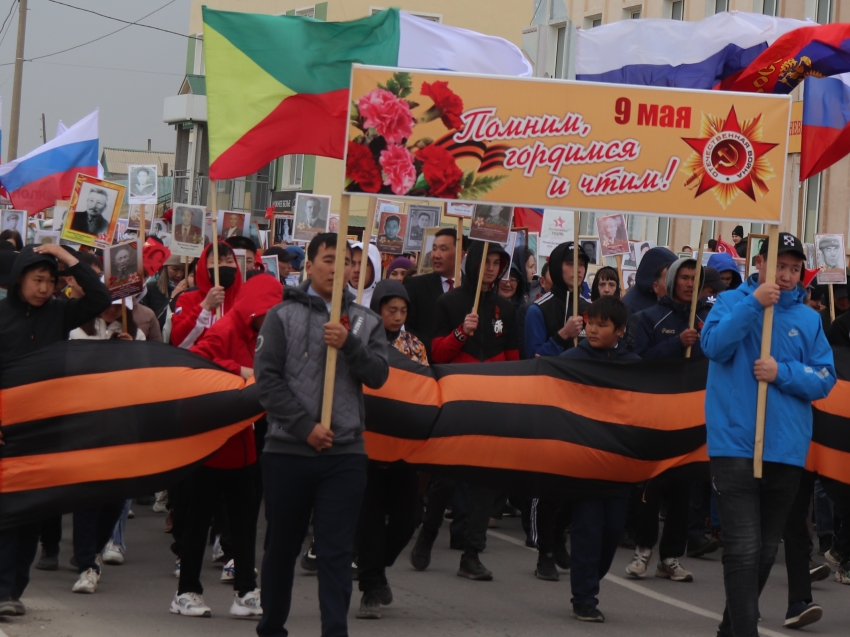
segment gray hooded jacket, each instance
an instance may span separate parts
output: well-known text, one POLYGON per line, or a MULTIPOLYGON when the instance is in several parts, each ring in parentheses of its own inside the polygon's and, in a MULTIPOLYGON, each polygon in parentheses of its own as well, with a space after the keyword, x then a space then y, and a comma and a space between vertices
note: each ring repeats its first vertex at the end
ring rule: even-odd
MULTIPOLYGON (((286 288, 283 302, 268 312, 257 342, 254 368, 261 403, 266 410, 269 425, 264 452, 308 456, 320 455, 305 441, 321 418, 327 346, 324 341, 324 325, 330 319, 325 300, 307 293, 310 283, 309 279, 297 288, 286 288)), ((333 446, 321 453, 327 455, 358 453, 365 454, 363 436, 365 417, 362 384, 375 390, 383 385, 389 374, 387 343, 381 318, 369 309, 353 302, 353 296, 347 292, 343 300, 342 314, 349 317, 350 333, 338 356, 335 380, 331 428, 334 433, 333 446)))

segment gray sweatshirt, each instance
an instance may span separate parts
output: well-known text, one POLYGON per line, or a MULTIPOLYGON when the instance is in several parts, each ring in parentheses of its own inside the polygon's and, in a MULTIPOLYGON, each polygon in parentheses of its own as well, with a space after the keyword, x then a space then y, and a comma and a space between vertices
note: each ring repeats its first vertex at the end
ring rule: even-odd
MULTIPOLYGON (((324 324, 330 320, 326 304, 321 298, 306 293, 311 282, 307 281, 297 288, 286 288, 283 302, 268 312, 257 342, 254 369, 261 403, 266 410, 269 425, 264 452, 309 456, 320 455, 305 441, 321 417, 327 347, 324 341, 324 324)), ((341 313, 348 316, 351 331, 337 359, 331 427, 334 434, 333 446, 320 454, 325 455, 365 453, 363 436, 365 417, 362 384, 377 390, 385 383, 389 373, 387 345, 382 319, 369 309, 353 302, 353 296, 346 292, 341 313)))

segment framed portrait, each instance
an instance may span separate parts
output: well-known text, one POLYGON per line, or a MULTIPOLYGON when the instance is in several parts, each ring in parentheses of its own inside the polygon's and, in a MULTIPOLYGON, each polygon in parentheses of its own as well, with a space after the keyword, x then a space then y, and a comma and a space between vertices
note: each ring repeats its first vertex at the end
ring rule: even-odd
POLYGON ((391 213, 400 214, 404 212, 404 203, 392 200, 382 199, 376 199, 375 206, 375 218, 373 230, 373 234, 377 234, 382 213, 388 212, 391 213))
POLYGON ((408 208, 408 220, 403 249, 404 252, 418 252, 422 250, 422 245, 424 237, 424 231, 429 228, 438 226, 441 211, 441 207, 433 206, 411 205, 408 208))
POLYGON ((339 231, 340 218, 338 214, 330 214, 328 222, 328 232, 334 233, 338 233, 339 231))
POLYGON ((639 267, 642 259, 645 254, 652 248, 656 247, 656 242, 653 240, 646 241, 642 241, 636 242, 635 253, 636 267, 639 267))
POLYGON ((472 219, 475 206, 475 204, 470 203, 450 202, 446 205, 445 216, 466 219, 472 219))
POLYGON ((758 255, 764 242, 767 238, 767 234, 752 234, 752 233, 747 236, 747 273, 743 278, 747 278, 757 271, 755 265, 756 256, 758 255))
POLYGON ((384 253, 399 255, 403 253, 404 235, 408 221, 407 215, 388 212, 383 212, 381 215, 376 243, 379 252, 384 253))
POLYGON ((52 229, 55 230, 62 231, 69 207, 69 201, 63 200, 57 200, 57 201, 53 208, 52 229))
POLYGON ((279 280, 280 279, 279 266, 279 262, 278 255, 274 255, 262 256, 260 257, 266 273, 270 274, 279 280))
POLYGON ((213 236, 213 216, 211 211, 204 210, 204 246, 208 245, 212 242, 213 236))
POLYGON ((805 243, 804 245, 806 257, 806 269, 812 270, 816 268, 816 262, 815 243, 805 243))
POLYGON ((273 244, 278 245, 282 243, 293 243, 294 215, 290 214, 284 215, 275 215, 273 222, 273 244))
POLYGON ((0 214, 0 232, 8 230, 15 231, 19 233, 24 243, 26 243, 27 235, 27 227, 28 215, 27 211, 21 210, 3 210, 0 214))
POLYGON ((151 227, 155 207, 149 204, 130 204, 128 207, 128 227, 137 229, 140 228, 141 219, 144 217, 145 221, 145 232, 149 234, 151 227))
POLYGON ((470 239, 504 244, 508 244, 513 212, 512 207, 497 205, 476 205, 473 214, 469 235, 470 239))
POLYGON ((529 231, 528 227, 516 227, 511 230, 517 233, 517 238, 516 242, 515 247, 520 246, 527 248, 528 246, 528 237, 529 231))
POLYGON ((58 244, 60 239, 61 232, 57 230, 39 230, 35 232, 34 243, 39 245, 58 244))
POLYGON ((621 288, 624 292, 635 285, 636 277, 636 269, 632 269, 622 268, 622 275, 623 279, 622 283, 621 288))
POLYGON ((605 257, 621 254, 630 254, 630 249, 625 216, 622 214, 616 214, 597 218, 596 222, 601 251, 601 255, 605 257))
POLYGON ((151 204, 155 205, 157 202, 157 165, 128 165, 128 188, 129 186, 128 198, 130 204, 151 204))
POLYGON ((241 275, 242 281, 245 282, 247 278, 247 251, 244 249, 235 249, 233 250, 235 259, 241 275))
POLYGON ((574 215, 572 211, 566 211, 554 209, 545 209, 544 212, 538 246, 539 250, 539 256, 549 256, 554 249, 560 244, 568 241, 572 241, 575 235, 574 230, 574 215))
POLYGON ((170 227, 168 221, 160 218, 161 219, 154 219, 151 224, 150 235, 158 238, 162 239, 165 235, 170 234, 170 227))
POLYGON ((587 282, 588 287, 592 288, 593 282, 597 273, 603 266, 596 264, 592 263, 588 265, 586 274, 585 279, 586 284, 587 282))
POLYGON ((68 241, 97 248, 105 249, 111 246, 125 192, 124 186, 78 173, 69 204, 68 218, 62 230, 62 238, 68 241))
POLYGON ((217 223, 218 236, 222 240, 237 236, 250 237, 250 227, 251 217, 249 212, 245 212, 224 210, 218 210, 217 223))
POLYGON ((143 252, 137 240, 133 240, 108 247, 104 251, 104 281, 111 294, 113 300, 137 294, 143 290, 145 282, 143 268, 143 252))
POLYGON ((24 245, 34 242, 35 233, 43 229, 43 220, 31 217, 30 217, 26 224, 26 235, 21 235, 24 245))
POLYGON ((175 204, 173 214, 172 241, 171 250, 173 254, 197 258, 201 256, 204 245, 204 231, 206 211, 204 207, 185 204, 175 204))
POLYGON ((294 241, 301 242, 309 242, 316 234, 328 232, 331 202, 331 196, 297 193, 296 197, 294 221, 295 225, 294 234, 294 241))
POLYGON ((629 241, 629 253, 622 255, 622 267, 629 269, 637 269, 636 248, 636 242, 629 241))
POLYGON ((128 220, 123 218, 119 218, 116 225, 116 229, 113 240, 113 245, 125 241, 125 236, 128 226, 128 220))
POLYGON ((814 238, 816 249, 816 264, 818 271, 817 280, 818 284, 847 284, 844 238, 843 234, 816 234, 814 238))
POLYGON ((587 255, 590 264, 600 264, 600 256, 599 241, 598 237, 592 236, 579 236, 579 245, 583 252, 587 255))
POLYGON ((424 234, 422 250, 420 252, 418 263, 418 274, 428 274, 434 271, 431 260, 431 254, 435 238, 439 228, 435 227, 426 229, 424 234))

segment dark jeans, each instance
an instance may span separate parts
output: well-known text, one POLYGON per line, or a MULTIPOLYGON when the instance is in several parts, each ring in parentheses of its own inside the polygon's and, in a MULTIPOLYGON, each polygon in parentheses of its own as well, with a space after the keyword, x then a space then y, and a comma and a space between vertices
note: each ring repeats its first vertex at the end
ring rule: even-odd
POLYGON ((553 552, 556 544, 563 544, 566 540, 566 531, 572 521, 572 511, 570 502, 558 499, 536 498, 532 500, 530 517, 531 523, 531 539, 537 546, 539 552, 544 554, 553 552))
POLYGON ((369 462, 367 473, 367 483, 360 512, 356 538, 359 589, 364 592, 376 589, 387 584, 385 569, 391 566, 410 540, 415 530, 416 509, 418 505, 418 474, 411 466, 401 464, 385 465, 369 462))
POLYGON ((460 536, 464 550, 480 552, 486 548, 486 534, 494 503, 501 492, 475 485, 463 485, 451 480, 435 476, 428 487, 426 510, 423 522, 423 532, 436 536, 442 523, 445 510, 452 497, 465 488, 468 493, 468 510, 462 531, 455 526, 461 526, 457 514, 453 520, 451 530, 453 539, 460 536))
POLYGON ((808 522, 814 489, 815 474, 803 470, 799 488, 788 515, 783 532, 786 566, 788 581, 788 601, 789 607, 794 603, 802 601, 809 603, 813 601, 809 566, 811 557, 810 532, 808 522))
POLYGON ((578 501, 572 502, 572 521, 570 535, 572 554, 570 578, 574 605, 584 605, 597 606, 600 581, 610 569, 625 525, 629 504, 629 490, 625 489, 622 494, 615 497, 595 500, 578 501))
POLYGON ((356 529, 367 477, 367 456, 359 454, 331 455, 308 457, 270 453, 264 453, 261 461, 266 501, 267 534, 262 573, 262 604, 264 613, 257 628, 258 636, 286 637, 289 633, 284 626, 290 612, 295 565, 303 544, 312 510, 315 548, 318 565, 319 599, 323 637, 344 637, 348 636, 347 617, 352 590, 352 576, 351 567, 356 529))
POLYGON ((102 551, 111 537, 116 524, 123 512, 126 501, 122 499, 89 509, 73 513, 73 549, 78 571, 82 573, 89 569, 101 572, 95 559, 102 551))
POLYGON ((29 524, 14 528, 0 531, 0 599, 7 597, 19 599, 30 581, 30 568, 35 558, 38 546, 39 530, 38 524, 29 524))
POLYGON ((178 594, 190 592, 202 594, 204 589, 200 581, 203 559, 213 515, 221 498, 229 514, 232 542, 230 547, 235 569, 234 578, 234 589, 241 595, 256 589, 256 578, 254 573, 257 520, 257 510, 255 502, 254 467, 234 469, 218 469, 201 466, 190 476, 187 494, 188 504, 182 542, 181 565, 178 594))
POLYGON ((726 605, 718 634, 722 637, 758 637, 758 600, 772 568, 786 521, 800 485, 802 468, 776 463, 764 462, 762 479, 753 478, 753 459, 720 457, 710 459, 710 469, 722 528, 724 580, 726 595, 726 605))
POLYGON ((43 547, 48 548, 57 548, 61 540, 62 532, 62 515, 44 520, 39 524, 40 540, 43 547))
POLYGON ((700 480, 692 483, 689 508, 689 522, 687 532, 687 537, 688 541, 701 540, 705 538, 706 533, 709 529, 706 523, 710 516, 711 487, 709 482, 700 480))
POLYGON ((443 522, 446 509, 451 505, 453 517, 450 526, 450 536, 461 542, 466 526, 468 511, 468 492, 466 486, 450 479, 439 476, 433 476, 429 483, 425 495, 426 504, 422 523, 423 531, 432 536, 436 536, 443 522))
POLYGON ((654 548, 659 536, 659 515, 662 499, 666 499, 667 507, 665 520, 659 548, 659 560, 681 557, 685 554, 690 510, 691 482, 672 478, 665 476, 661 476, 650 481, 646 486, 639 509, 640 517, 635 538, 638 547, 654 548))

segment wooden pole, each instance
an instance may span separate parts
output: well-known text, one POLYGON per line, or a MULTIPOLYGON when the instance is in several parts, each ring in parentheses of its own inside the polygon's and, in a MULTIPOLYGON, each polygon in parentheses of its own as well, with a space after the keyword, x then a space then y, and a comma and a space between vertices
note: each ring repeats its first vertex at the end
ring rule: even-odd
POLYGON ((482 290, 484 273, 486 266, 487 258, 489 247, 489 241, 485 241, 483 251, 482 257, 479 269, 476 293, 471 314, 477 314, 478 312, 479 303, 482 290))
MULTIPOLYGON (((368 207, 366 225, 362 239, 363 246, 360 271, 357 288, 356 302, 361 305, 365 286, 366 275, 368 268, 369 245, 370 246, 376 212, 377 202, 376 198, 370 197, 368 201, 368 207)), ((340 233, 342 230, 342 225, 340 225, 340 233)), ((379 274, 375 272, 375 277, 379 274)))
MULTIPOLYGON (((579 286, 578 269, 579 258, 578 253, 580 246, 578 239, 579 234, 580 214, 577 210, 574 214, 573 270, 572 310, 572 316, 574 317, 578 315, 579 286)), ((578 335, 574 339, 574 345, 578 347, 578 335)))
MULTIPOLYGON (((334 277, 330 317, 329 323, 339 323, 341 316, 341 308, 345 282, 344 274, 347 251, 347 244, 346 233, 339 231, 337 238, 334 277)), ((321 423, 327 430, 331 428, 335 376, 338 350, 328 345, 327 349, 321 419, 321 423)), ((339 219, 339 229, 348 228, 349 216, 350 196, 343 194, 341 200, 339 219)))
MULTIPOLYGON (((691 302, 689 321, 689 329, 694 329, 698 301, 700 296, 701 288, 700 283, 700 279, 702 271, 702 259, 705 234, 707 229, 707 221, 703 221, 701 227, 696 264, 695 280, 694 285, 694 290, 691 302)), ((692 346, 688 346, 685 354, 685 358, 691 358, 692 346)))
POLYGON ((624 281, 622 265, 622 259, 623 255, 616 255, 617 271, 620 284, 621 292, 624 285, 624 281))
POLYGON ((829 299, 829 303, 830 321, 831 323, 835 321, 835 312, 834 293, 834 289, 833 284, 828 284, 829 299))
MULTIPOLYGON (((220 281, 218 261, 219 259, 217 221, 218 217, 217 202, 217 186, 215 180, 210 180, 209 185, 211 200, 212 224, 212 235, 214 263, 214 286, 219 288, 220 281)), ((216 318, 220 320, 222 313, 220 305, 216 310, 216 318)), ((199 267, 206 267, 206 264, 199 264, 199 267)))
POLYGON ((454 276, 454 287, 460 287, 461 283, 461 270, 463 254, 463 235, 464 223, 463 218, 459 217, 457 219, 456 256, 454 276))
POLYGON ((123 333, 128 333, 128 324, 127 307, 124 299, 122 297, 121 301, 122 313, 122 329, 123 333))
MULTIPOLYGON (((755 439, 754 450, 754 477, 758 479, 762 478, 765 421, 768 383, 760 380, 758 387, 755 439)), ((779 232, 778 225, 770 225, 768 229, 768 237, 769 243, 764 283, 774 283, 777 263, 778 237, 779 232)), ((774 310, 773 306, 764 309, 763 326, 760 358, 765 359, 770 357, 771 344, 774 310)))
POLYGON ((19 17, 15 59, 14 63, 10 128, 10 132, 7 150, 7 161, 17 159, 17 152, 19 133, 22 87, 22 79, 24 56, 27 10, 27 0, 19 0, 19 17))

